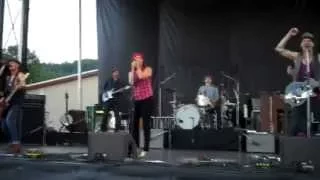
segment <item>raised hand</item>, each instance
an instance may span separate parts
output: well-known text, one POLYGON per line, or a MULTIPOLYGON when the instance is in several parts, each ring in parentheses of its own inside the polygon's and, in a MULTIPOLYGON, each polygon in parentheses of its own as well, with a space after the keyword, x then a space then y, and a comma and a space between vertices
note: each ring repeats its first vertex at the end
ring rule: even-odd
POLYGON ((294 28, 296 27, 292 28, 291 28, 288 33, 288 34, 292 36, 296 36, 299 32, 298 28, 294 28))

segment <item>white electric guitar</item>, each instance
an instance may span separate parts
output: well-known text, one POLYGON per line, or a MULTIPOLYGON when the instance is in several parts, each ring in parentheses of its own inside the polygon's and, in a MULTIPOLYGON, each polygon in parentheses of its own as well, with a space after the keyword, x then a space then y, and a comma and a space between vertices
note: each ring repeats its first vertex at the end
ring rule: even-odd
POLYGON ((102 101, 105 102, 109 101, 109 100, 114 98, 113 95, 118 93, 122 92, 131 88, 131 86, 127 86, 129 85, 126 86, 116 90, 112 89, 103 93, 102 96, 102 101))

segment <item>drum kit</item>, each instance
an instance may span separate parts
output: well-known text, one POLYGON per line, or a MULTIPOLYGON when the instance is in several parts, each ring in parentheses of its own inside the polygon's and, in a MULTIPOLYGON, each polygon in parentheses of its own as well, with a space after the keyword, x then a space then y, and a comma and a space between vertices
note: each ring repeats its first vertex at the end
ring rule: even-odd
POLYGON ((173 109, 175 119, 175 123, 177 127, 184 129, 220 129, 227 126, 230 127, 233 117, 234 119, 234 114, 236 103, 230 103, 230 101, 220 101, 220 106, 213 106, 209 98, 203 95, 199 94, 196 99, 196 104, 183 104, 175 105, 176 101, 171 101, 174 111, 173 109), (219 112, 223 112, 220 115, 219 112))
MULTIPOLYGON (((186 104, 178 103, 177 94, 176 90, 171 89, 167 89, 167 91, 171 92, 173 98, 170 102, 173 114, 169 117, 174 120, 173 123, 175 127, 183 129, 221 129, 227 127, 235 127, 239 125, 240 114, 240 110, 239 87, 239 81, 228 75, 222 72, 222 76, 228 80, 230 80, 235 84, 235 88, 233 88, 233 92, 235 97, 234 99, 228 98, 229 97, 226 92, 223 85, 219 88, 220 96, 219 100, 217 104, 213 105, 210 100, 207 96, 201 94, 197 95, 195 103, 188 103, 186 104), (236 101, 232 104, 231 100, 236 101)), ((159 118, 163 118, 166 116, 162 116, 162 100, 161 89, 164 84, 175 77, 176 73, 175 73, 164 80, 160 82, 159 97, 159 118)))

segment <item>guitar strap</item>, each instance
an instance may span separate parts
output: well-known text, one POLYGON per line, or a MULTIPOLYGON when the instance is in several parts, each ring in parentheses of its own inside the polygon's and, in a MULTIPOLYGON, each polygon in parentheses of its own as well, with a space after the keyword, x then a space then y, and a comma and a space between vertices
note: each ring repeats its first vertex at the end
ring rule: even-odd
POLYGON ((6 91, 6 95, 10 93, 12 92, 10 91, 13 91, 15 83, 17 76, 17 75, 12 78, 10 77, 12 76, 7 76, 6 86, 5 91, 6 91))

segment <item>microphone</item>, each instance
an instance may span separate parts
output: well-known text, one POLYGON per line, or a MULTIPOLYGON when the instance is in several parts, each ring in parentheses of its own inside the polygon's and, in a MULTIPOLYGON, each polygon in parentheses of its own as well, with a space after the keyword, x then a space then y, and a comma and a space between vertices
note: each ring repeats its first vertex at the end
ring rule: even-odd
POLYGON ((311 55, 311 50, 309 46, 304 46, 308 48, 305 50, 306 55, 306 59, 308 63, 307 65, 307 69, 306 70, 309 75, 310 71, 310 64, 311 60, 310 53, 311 55))

